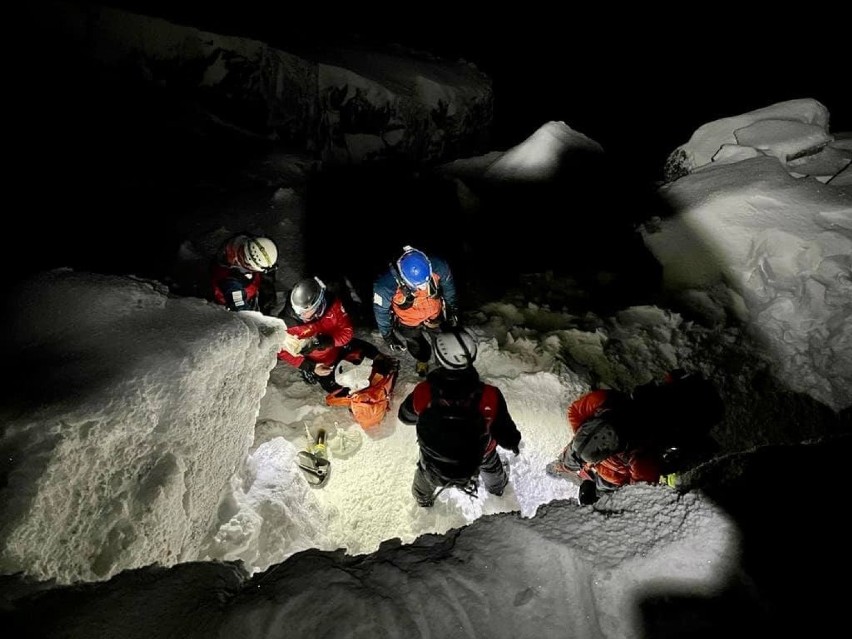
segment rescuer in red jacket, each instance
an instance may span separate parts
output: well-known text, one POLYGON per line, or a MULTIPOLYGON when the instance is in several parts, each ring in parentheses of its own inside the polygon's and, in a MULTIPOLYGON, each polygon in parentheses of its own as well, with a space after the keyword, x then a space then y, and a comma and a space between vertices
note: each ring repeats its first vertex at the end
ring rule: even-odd
POLYGON ((334 366, 343 359, 360 365, 364 358, 376 359, 380 352, 373 344, 354 337, 354 329, 351 319, 338 297, 330 294, 325 285, 318 277, 301 279, 291 291, 285 307, 279 315, 286 325, 285 348, 278 353, 278 359, 300 370, 305 381, 311 384, 318 383, 328 393, 339 391, 342 387, 335 381, 334 366))
POLYGON ((630 398, 617 391, 599 388, 584 395, 572 403, 567 411, 568 421, 574 435, 570 444, 561 455, 562 464, 585 480, 594 480, 598 490, 611 490, 627 484, 642 482, 657 483, 661 473, 660 457, 656 450, 650 450, 635 440, 631 442, 628 438, 629 430, 633 431, 630 398))
POLYGON ((561 453, 559 459, 547 465, 547 473, 553 476, 572 477, 581 479, 580 504, 591 503, 597 498, 597 491, 611 491, 625 485, 643 482, 658 483, 662 476, 680 468, 693 456, 700 455, 714 447, 706 433, 722 417, 723 411, 721 400, 712 385, 698 374, 689 374, 680 370, 667 374, 663 382, 651 382, 638 387, 630 395, 616 390, 600 389, 590 391, 573 402, 566 413, 574 437, 561 453))
POLYGON ((233 311, 265 311, 274 304, 274 284, 265 285, 265 276, 273 272, 277 265, 278 251, 274 242, 269 238, 240 233, 225 241, 219 250, 211 266, 210 279, 214 301, 233 311), (262 300, 265 296, 273 299, 262 300), (270 295, 264 295, 268 290, 270 295))

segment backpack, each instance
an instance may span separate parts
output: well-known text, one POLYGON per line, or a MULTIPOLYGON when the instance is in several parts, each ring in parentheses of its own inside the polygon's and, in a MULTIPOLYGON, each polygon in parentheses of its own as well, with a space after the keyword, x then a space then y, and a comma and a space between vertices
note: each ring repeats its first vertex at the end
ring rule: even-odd
POLYGON ((697 373, 681 374, 672 377, 665 383, 649 383, 635 389, 633 395, 638 412, 649 434, 648 438, 653 447, 663 450, 667 448, 688 446, 701 441, 724 416, 724 405, 714 385, 697 373))
POLYGON ((624 442, 617 425, 612 418, 613 410, 604 410, 582 423, 572 439, 571 449, 583 462, 592 464, 598 463, 615 454, 623 451, 624 442))
POLYGON ((354 419, 363 428, 371 428, 382 422, 390 406, 390 400, 394 388, 398 370, 398 362, 391 358, 375 358, 373 362, 369 380, 369 386, 353 393, 341 396, 335 393, 329 393, 326 397, 326 404, 330 406, 344 406, 348 407, 354 419))
POLYGON ((483 398, 490 388, 481 383, 464 397, 449 397, 436 386, 432 386, 432 399, 429 405, 419 414, 416 429, 423 462, 443 480, 450 483, 465 482, 476 476, 491 439, 490 426, 480 409, 483 398))

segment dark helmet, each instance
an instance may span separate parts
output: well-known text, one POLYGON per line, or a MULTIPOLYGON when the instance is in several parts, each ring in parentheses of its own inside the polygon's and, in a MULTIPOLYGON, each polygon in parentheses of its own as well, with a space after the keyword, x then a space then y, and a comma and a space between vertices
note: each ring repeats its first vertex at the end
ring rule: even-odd
POLYGON ((324 313, 326 304, 326 285, 317 277, 301 279, 293 288, 290 295, 290 302, 294 312, 303 320, 309 320, 315 317, 320 316, 324 313))
POLYGON ((477 355, 477 344, 475 338, 465 329, 456 329, 446 332, 442 332, 437 335, 434 342, 434 348, 436 359, 445 369, 463 369, 472 365, 477 355))
POLYGON ((428 257, 422 252, 409 246, 405 246, 403 255, 397 260, 397 267, 402 278, 407 285, 412 288, 419 288, 429 283, 432 275, 432 270, 431 263, 428 257))
POLYGON ((597 463, 616 453, 621 451, 621 440, 613 424, 601 415, 590 419, 583 423, 575 434, 571 444, 573 452, 586 463, 597 463))

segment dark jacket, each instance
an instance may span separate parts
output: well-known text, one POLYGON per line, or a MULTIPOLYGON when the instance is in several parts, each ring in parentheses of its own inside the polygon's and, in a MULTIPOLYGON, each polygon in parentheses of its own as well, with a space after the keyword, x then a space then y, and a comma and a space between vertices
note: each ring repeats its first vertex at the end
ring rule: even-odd
POLYGON ((446 305, 447 314, 455 313, 457 298, 456 287, 452 273, 446 261, 439 257, 431 257, 433 277, 432 285, 429 291, 416 293, 416 297, 408 304, 406 295, 390 268, 375 281, 373 287, 373 307, 376 323, 382 336, 386 336, 392 332, 395 320, 406 326, 417 326, 426 321, 436 321, 446 305))
MULTIPOLYGON (((424 381, 420 382, 402 403, 398 412, 398 418, 405 424, 416 424, 421 413, 428 407, 436 395, 448 400, 465 400, 481 390, 481 396, 478 406, 479 412, 484 416, 484 434, 488 439, 483 457, 491 453, 498 446, 508 450, 516 449, 520 443, 521 435, 508 410, 504 396, 498 388, 481 381, 474 367, 456 371, 440 368, 431 372, 424 381)), ((424 433, 418 428, 418 442, 425 461, 429 462, 430 451, 441 450, 440 433, 424 433)), ((470 461, 482 462, 482 459, 470 461)))

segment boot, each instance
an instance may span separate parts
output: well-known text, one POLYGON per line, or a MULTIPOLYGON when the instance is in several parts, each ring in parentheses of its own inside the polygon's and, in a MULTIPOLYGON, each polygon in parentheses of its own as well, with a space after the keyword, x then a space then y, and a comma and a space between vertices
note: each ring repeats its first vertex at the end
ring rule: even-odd
POLYGON ((581 484, 579 489, 578 500, 581 505, 590 505, 595 503, 598 498, 596 486, 594 480, 584 480, 581 484))

